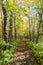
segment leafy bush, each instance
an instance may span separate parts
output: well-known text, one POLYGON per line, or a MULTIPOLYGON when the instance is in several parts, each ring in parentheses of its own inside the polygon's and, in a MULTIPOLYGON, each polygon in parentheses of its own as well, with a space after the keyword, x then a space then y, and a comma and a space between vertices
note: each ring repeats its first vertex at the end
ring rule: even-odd
POLYGON ((15 41, 12 42, 12 44, 8 43, 7 44, 4 40, 0 39, 0 65, 5 65, 5 62, 11 61, 9 60, 12 59, 14 56, 14 54, 16 51, 17 42, 15 41))
POLYGON ((12 48, 11 46, 10 51, 14 54, 16 52, 17 42, 18 44, 17 40, 12 42, 12 48))
POLYGON ((43 65, 43 41, 38 42, 37 44, 29 41, 27 43, 28 48, 30 48, 34 54, 34 55, 41 63, 41 65, 43 65))

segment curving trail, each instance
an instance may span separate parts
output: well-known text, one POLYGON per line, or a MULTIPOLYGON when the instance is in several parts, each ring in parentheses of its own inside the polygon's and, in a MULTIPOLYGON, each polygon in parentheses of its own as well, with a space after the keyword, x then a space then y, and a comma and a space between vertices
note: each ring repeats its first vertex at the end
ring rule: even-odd
POLYGON ((6 65, 39 65, 37 61, 35 59, 31 54, 31 53, 30 49, 29 51, 26 45, 26 41, 22 40, 21 40, 18 45, 17 48, 17 53, 16 51, 15 56, 12 61, 8 64, 6 65))

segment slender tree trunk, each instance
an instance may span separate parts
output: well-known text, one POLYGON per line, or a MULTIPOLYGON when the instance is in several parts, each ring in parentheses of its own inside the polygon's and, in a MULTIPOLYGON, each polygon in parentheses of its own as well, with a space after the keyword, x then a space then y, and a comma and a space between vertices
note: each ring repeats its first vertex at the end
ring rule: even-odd
POLYGON ((33 26, 32 35, 32 40, 34 43, 34 38, 35 28, 34 30, 35 26, 33 26))
MULTIPOLYGON (((31 18, 28 14, 28 18, 29 30, 29 37, 28 35, 30 42, 31 40, 31 33, 30 29, 31 25, 30 27, 31 18)), ((29 14, 30 12, 30 6, 29 8, 29 14)))
POLYGON ((30 26, 30 21, 29 24, 29 38, 31 42, 31 37, 30 26))
POLYGON ((9 30, 8 41, 11 42, 12 42, 13 37, 12 32, 13 30, 12 25, 13 27, 12 20, 12 16, 11 18, 12 14, 11 12, 10 17, 9 26, 9 30))
POLYGON ((39 31, 40 33, 40 29, 42 21, 42 13, 39 13, 39 17, 40 21, 39 19, 39 25, 37 31, 36 43, 38 43, 38 40, 40 35, 39 31))
POLYGON ((15 17, 14 20, 14 37, 15 41, 17 37, 16 30, 16 26, 15 17))
MULTIPOLYGON (((43 0, 41 0, 41 5, 42 15, 43 17, 43 0)), ((43 18, 42 20, 42 36, 43 34, 43 18)))
POLYGON ((7 35, 6 31, 6 27, 7 19, 7 13, 5 8, 3 4, 2 3, 2 7, 4 18, 3 29, 2 33, 3 31, 3 37, 6 42, 7 40, 7 36, 5 35, 7 35))
POLYGON ((15 28, 15 32, 14 39, 16 40, 17 37, 16 32, 16 26, 15 28))
MULTIPOLYGON (((40 18, 38 30, 37 32, 38 34, 37 33, 36 44, 38 41, 39 36, 40 26, 41 28, 40 24, 41 25, 43 21, 42 22, 43 11, 43 0, 41 0, 41 10, 42 12, 39 13, 39 20, 40 18)), ((42 33, 43 31, 43 24, 42 26, 42 33)))

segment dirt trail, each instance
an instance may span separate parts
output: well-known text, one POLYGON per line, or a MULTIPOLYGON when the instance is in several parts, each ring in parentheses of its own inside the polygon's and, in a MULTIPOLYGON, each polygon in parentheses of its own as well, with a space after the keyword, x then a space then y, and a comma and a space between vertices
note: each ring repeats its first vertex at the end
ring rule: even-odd
POLYGON ((16 51, 14 59, 8 64, 11 65, 39 65, 35 59, 36 58, 33 58, 32 54, 31 56, 31 51, 29 50, 28 49, 26 45, 26 42, 24 41, 20 41, 17 47, 17 53, 16 51))

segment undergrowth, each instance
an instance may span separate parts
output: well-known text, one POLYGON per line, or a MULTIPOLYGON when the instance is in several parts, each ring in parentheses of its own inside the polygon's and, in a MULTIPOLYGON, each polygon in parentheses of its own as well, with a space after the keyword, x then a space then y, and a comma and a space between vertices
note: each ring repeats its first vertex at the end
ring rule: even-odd
POLYGON ((17 41, 13 41, 11 45, 9 42, 7 44, 4 40, 0 39, 0 65, 5 65, 5 63, 10 61, 14 56, 14 54, 16 51, 17 41))
POLYGON ((35 42, 29 41, 27 43, 28 48, 31 49, 34 55, 39 61, 41 64, 42 65, 43 65, 43 40, 39 40, 37 44, 35 42))

